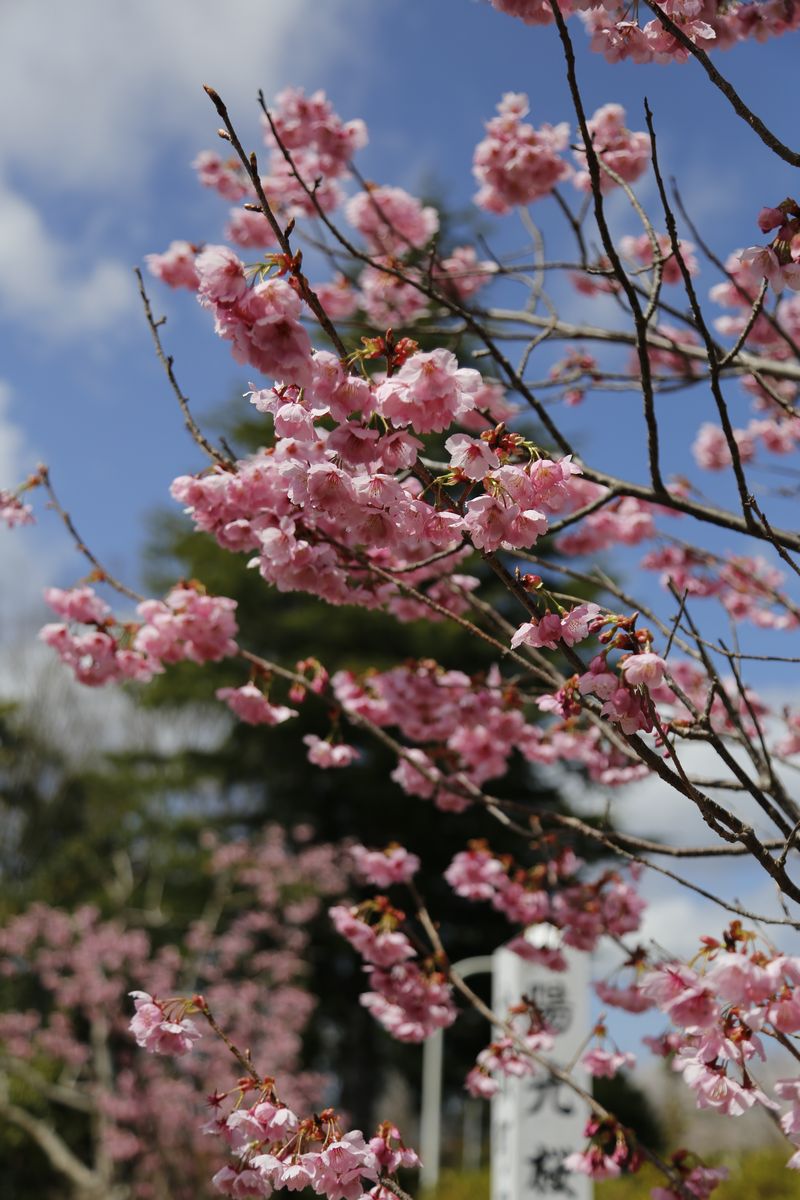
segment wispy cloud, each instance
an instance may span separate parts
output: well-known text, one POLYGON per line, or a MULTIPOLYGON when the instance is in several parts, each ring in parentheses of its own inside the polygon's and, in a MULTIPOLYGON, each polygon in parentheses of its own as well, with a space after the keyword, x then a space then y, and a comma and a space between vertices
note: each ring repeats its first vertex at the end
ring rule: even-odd
POLYGON ((45 339, 61 339, 79 334, 91 335, 110 328, 132 310, 135 298, 130 271, 123 262, 101 255, 87 262, 84 254, 71 246, 67 238, 61 239, 45 224, 42 215, 33 204, 0 183, 0 312, 4 319, 35 325, 45 339))
POLYGON ((21 482, 22 475, 34 466, 34 451, 27 445, 23 432, 12 419, 10 411, 13 391, 7 381, 0 379, 0 488, 7 488, 15 486, 21 482))

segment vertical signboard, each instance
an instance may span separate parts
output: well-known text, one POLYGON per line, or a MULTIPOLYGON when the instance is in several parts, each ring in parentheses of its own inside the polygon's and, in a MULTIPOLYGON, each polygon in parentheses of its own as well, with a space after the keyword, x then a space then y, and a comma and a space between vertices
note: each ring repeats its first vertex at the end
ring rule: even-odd
MULTIPOLYGON (((564 1158, 585 1146, 584 1130, 588 1115, 586 1106, 567 1085, 557 1082, 540 1067, 534 1074, 520 1078, 502 1078, 500 1089, 492 1099, 491 1174, 491 1200, 592 1200, 593 1184, 588 1178, 565 1170, 564 1158)), ((545 1056, 564 1067, 580 1052, 590 1030, 589 995, 589 955, 566 948, 562 949, 569 968, 560 974, 526 961, 508 949, 499 949, 493 956, 492 1007, 498 1015, 504 1014, 524 996, 531 997, 555 1035, 555 1048, 545 1056)), ((570 1073, 583 1087, 591 1085, 587 1073, 578 1067, 570 1073)))

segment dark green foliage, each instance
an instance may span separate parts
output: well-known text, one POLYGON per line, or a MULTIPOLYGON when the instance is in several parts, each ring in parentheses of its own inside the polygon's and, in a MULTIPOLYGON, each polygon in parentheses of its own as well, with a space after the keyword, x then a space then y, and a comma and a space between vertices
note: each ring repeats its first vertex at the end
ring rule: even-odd
POLYGON ((658 1152, 664 1151, 666 1145, 664 1130, 652 1105, 645 1092, 634 1083, 628 1075, 621 1073, 612 1078, 596 1078, 593 1083, 593 1095, 608 1110, 613 1113, 622 1125, 633 1131, 639 1141, 649 1149, 658 1152))

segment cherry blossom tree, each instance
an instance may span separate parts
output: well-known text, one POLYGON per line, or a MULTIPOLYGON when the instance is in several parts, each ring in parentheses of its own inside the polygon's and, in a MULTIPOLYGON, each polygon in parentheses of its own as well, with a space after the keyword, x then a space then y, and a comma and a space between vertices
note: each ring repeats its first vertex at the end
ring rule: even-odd
MULTIPOLYGON (((496 256, 487 245, 445 245, 436 208, 391 184, 367 184, 357 170, 366 124, 340 118, 325 95, 288 90, 260 103, 265 149, 251 153, 222 97, 207 86, 226 152, 205 151, 195 162, 200 182, 234 205, 222 243, 176 242, 147 261, 151 275, 193 294, 252 381, 246 399, 264 419, 264 450, 241 459, 198 427, 141 275, 141 299, 159 360, 208 468, 175 479, 171 492, 198 529, 257 570, 267 586, 410 621, 454 623, 494 653, 494 665, 478 674, 430 660, 331 676, 311 645, 301 662, 267 661, 240 643, 234 601, 182 580, 162 599, 137 597, 92 557, 88 579, 46 597, 58 618, 41 635, 85 685, 150 680, 179 662, 239 662, 242 682, 216 693, 240 720, 265 727, 293 720, 302 705, 320 714, 306 752, 320 770, 359 770, 351 729, 394 753, 392 779, 409 798, 449 815, 473 806, 485 816, 485 839, 458 852, 445 876, 457 895, 504 914, 512 948, 558 972, 564 955, 525 940, 526 928, 547 923, 566 946, 588 953, 604 942, 617 948, 618 967, 595 987, 604 1006, 663 1012, 666 1032, 649 1047, 672 1060, 699 1106, 733 1118, 756 1106, 771 1112, 791 1144, 789 1166, 800 1166, 800 1081, 789 1077, 768 1088, 757 1067, 769 1044, 798 1060, 800 962, 780 941, 797 923, 796 839, 800 817, 789 774, 800 747, 800 714, 759 697, 745 675, 755 657, 792 667, 799 656, 741 648, 750 628, 789 636, 797 629, 798 532, 783 526, 784 499, 750 483, 757 463, 796 453, 800 267, 800 204, 791 197, 745 197, 757 244, 718 258, 666 180, 657 142, 659 116, 645 106, 642 129, 614 102, 586 111, 573 49, 574 14, 607 59, 672 65, 689 60, 788 170, 800 161, 734 90, 714 61, 717 50, 749 36, 762 40, 796 30, 800 10, 782 3, 645 2, 639 21, 623 6, 554 0, 493 0, 498 18, 553 28, 529 34, 561 48, 574 109, 558 126, 537 125, 524 94, 503 95, 474 151, 478 207, 524 223, 530 242, 519 256, 496 256), (636 884, 645 870, 713 900, 721 916, 688 963, 637 938, 644 906, 636 884), (647 813, 633 831, 609 832, 603 821, 603 790, 634 790, 651 777, 699 815, 706 840, 666 845, 647 836, 647 813), (603 423, 614 392, 639 397, 643 463, 618 476, 574 442, 569 415, 579 404, 603 423), (496 790, 517 755, 533 766, 580 774, 598 788, 597 812, 577 817, 496 790), (679 859, 746 861, 774 886, 780 906, 760 913, 683 875, 679 859), (607 301, 618 321, 580 324, 562 317, 550 295, 567 278, 577 295, 607 301), (677 452, 663 433, 677 395, 710 409, 677 452), (615 242, 608 217, 609 196, 625 198, 642 231, 615 242), (535 218, 544 203, 563 214, 564 239, 551 257, 535 218), (621 548, 639 567, 631 590, 597 560, 621 548), (492 851, 495 828, 519 835, 515 856, 492 851), (633 186, 649 176, 659 211, 647 215, 633 186), (588 845, 614 856, 610 866, 587 868, 579 852, 588 845), (99 581, 122 593, 116 611, 93 588, 99 581), (504 585, 502 603, 487 600, 488 577, 504 585), (710 313, 698 275, 713 277, 710 313), (701 472, 718 473, 707 500, 701 472)), ((456 1021, 462 1003, 486 1017, 488 1042, 466 1084, 475 1095, 491 1096, 503 1074, 546 1073, 575 1090, 587 1105, 586 1142, 566 1164, 597 1179, 634 1171, 647 1159, 664 1174, 656 1197, 709 1196, 722 1175, 680 1146, 666 1159, 644 1145, 552 1058, 553 1033, 531 1000, 494 1013, 452 969, 444 936, 415 882, 421 845, 358 849, 358 867, 377 894, 358 905, 336 904, 330 918, 365 966, 364 1006, 395 1039, 413 1044, 456 1021)), ((192 1059, 220 1038, 245 1074, 231 1087, 208 1061, 206 1083, 220 1103, 217 1131, 232 1153, 214 1181, 222 1193, 241 1197, 309 1187, 331 1199, 404 1195, 395 1173, 416 1159, 387 1124, 370 1141, 328 1109, 292 1109, 268 1047, 249 1058, 210 995, 171 995, 172 982, 137 994, 133 1033, 144 1047, 192 1059)), ((84 549, 45 468, 3 503, 10 525, 31 520, 28 491, 40 485, 84 549)), ((607 1044, 602 1023, 582 1062, 593 1075, 608 1076, 631 1063, 631 1050, 607 1044)))
POLYGON ((209 1080, 226 1078, 229 1052, 224 1040, 208 1039, 196 1047, 196 1034, 176 1003, 167 1027, 139 987, 164 995, 201 989, 230 1034, 254 1056, 268 1055, 295 1104, 311 1104, 331 1085, 321 1074, 301 1069, 301 1038, 314 1013, 315 1001, 307 986, 308 925, 328 899, 342 892, 345 882, 334 847, 309 843, 310 830, 299 828, 297 841, 274 825, 252 841, 219 842, 207 836, 206 904, 180 932, 180 945, 170 941, 160 930, 176 917, 166 911, 141 911, 130 905, 110 919, 89 905, 71 912, 38 902, 8 920, 0 932, 0 965, 4 1002, 0 1020, 0 1109, 6 1129, 17 1132, 17 1144, 40 1154, 61 1186, 83 1200, 213 1196, 211 1178, 226 1162, 216 1138, 208 1136, 223 1094, 208 1107, 209 1080), (131 1002, 137 1007, 132 1031, 155 1055, 141 1055, 128 1034, 131 1002))

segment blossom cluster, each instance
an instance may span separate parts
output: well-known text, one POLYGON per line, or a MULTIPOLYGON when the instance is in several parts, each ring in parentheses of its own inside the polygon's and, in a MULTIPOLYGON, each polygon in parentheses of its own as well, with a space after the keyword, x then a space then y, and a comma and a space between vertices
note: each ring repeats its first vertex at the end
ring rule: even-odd
POLYGON ((392 1036, 402 1042, 421 1042, 437 1030, 451 1025, 457 1016, 449 984, 433 966, 416 963, 417 951, 400 927, 404 915, 381 896, 358 907, 335 906, 329 912, 336 929, 357 951, 365 962, 369 990, 361 994, 360 1001, 392 1036))
MULTIPOLYGON (((475 843, 467 850, 457 854, 444 875, 457 894, 471 900, 487 900, 512 923, 524 928, 545 923, 560 931, 562 945, 588 952, 593 950, 603 936, 618 936, 638 930, 645 903, 632 886, 613 871, 605 872, 592 882, 583 882, 578 875, 582 863, 570 851, 527 869, 519 867, 506 856, 497 856, 483 843, 475 843)), ((511 942, 511 948, 526 959, 543 962, 553 971, 567 968, 563 956, 549 947, 539 948, 520 937, 511 942)))
POLYGON ((72 670, 79 682, 91 686, 99 686, 112 681, 131 680, 147 682, 164 669, 164 665, 185 661, 198 663, 215 662, 237 652, 235 611, 236 601, 226 597, 211 597, 194 584, 181 584, 173 588, 164 600, 145 600, 136 607, 142 622, 118 622, 105 602, 88 586, 71 589, 47 588, 45 600, 64 621, 45 625, 39 635, 72 670), (85 631, 73 632, 72 624, 86 626, 85 631))
POLYGON ((425 586, 431 599, 457 612, 467 604, 460 592, 474 586, 469 576, 452 576, 452 568, 471 546, 484 551, 530 547, 547 531, 550 514, 565 505, 579 468, 568 455, 558 460, 531 456, 517 439, 450 439, 454 493, 449 501, 428 497, 413 470, 422 446, 417 435, 441 432, 453 423, 477 416, 495 399, 493 390, 474 369, 461 367, 450 351, 412 352, 396 373, 378 384, 345 372, 331 352, 315 351, 307 361, 308 383, 301 388, 283 383, 250 393, 254 407, 272 418, 276 441, 268 451, 234 464, 234 470, 215 468, 199 477, 180 476, 171 487, 199 529, 212 534, 226 550, 258 550, 255 562, 265 579, 282 590, 305 590, 334 604, 353 603, 371 607, 385 606, 403 620, 430 613, 419 600, 410 600, 402 585, 425 586), (482 492, 461 499, 459 480, 480 477, 482 492), (403 574, 395 583, 391 571, 403 574))
POLYGON ((674 545, 646 553, 641 562, 642 568, 661 572, 660 581, 665 588, 671 584, 691 596, 701 598, 717 598, 729 614, 738 621, 750 620, 759 627, 786 630, 796 628, 799 620, 784 589, 784 573, 761 556, 728 554, 719 558, 696 548, 674 545))
MULTIPOLYGON (((368 1143, 359 1129, 345 1132, 333 1108, 301 1119, 295 1111, 278 1098, 271 1078, 260 1083, 254 1073, 227 1093, 215 1092, 210 1100, 214 1114, 205 1124, 203 1133, 219 1135, 232 1157, 211 1179, 217 1192, 232 1197, 267 1196, 278 1190, 296 1191, 308 1187, 329 1200, 361 1200, 365 1186, 375 1185, 369 1194, 379 1200, 387 1194, 378 1181, 397 1172, 398 1168, 419 1166, 417 1154, 403 1144, 397 1128, 386 1122, 368 1143), (256 1101, 246 1105, 245 1098, 251 1090, 257 1093, 256 1101), (227 1113, 231 1098, 236 1102, 227 1113)), ((132 992, 137 1009, 129 1027, 140 1046, 156 1054, 184 1055, 199 1035, 192 1022, 180 1013, 187 1011, 198 1012, 213 1020, 205 997, 196 996, 190 1001, 159 1002, 143 991, 132 992)))
POLYGON ((0 519, 9 528, 33 523, 34 519, 32 506, 20 500, 19 496, 7 490, 0 490, 0 519))
MULTIPOLYGON (((179 996, 189 974, 231 1039, 269 1061, 271 1070, 283 1078, 286 1101, 299 1108, 310 1107, 330 1084, 326 1077, 304 1068, 299 1057, 301 1037, 313 1019, 315 1000, 307 989, 305 975, 313 918, 345 888, 340 847, 304 842, 272 824, 251 840, 218 842, 208 831, 203 838, 208 871, 194 883, 194 896, 215 899, 203 912, 179 914, 172 941, 152 932, 152 912, 139 913, 133 906, 110 920, 88 905, 72 911, 38 903, 0 921, 0 966, 5 998, 0 1027, 4 1062, 51 1089, 56 1083, 70 1110, 84 1112, 93 1118, 76 1152, 88 1165, 97 1161, 125 1185, 134 1200, 148 1200, 166 1157, 181 1165, 173 1190, 175 1200, 187 1200, 208 1190, 208 1180, 222 1165, 229 1148, 206 1133, 208 1084, 230 1078, 230 1053, 222 1041, 206 1032, 200 1040, 199 1005, 179 996), (152 1053, 139 1053, 136 1039, 152 1053)), ((168 891, 162 907, 171 906, 168 891)))
MULTIPOLYGON (((367 142, 366 126, 359 120, 344 122, 321 91, 307 98, 300 88, 281 91, 263 126, 270 153, 268 172, 259 181, 275 216, 280 222, 341 209, 345 220, 363 239, 369 258, 355 282, 338 271, 332 280, 314 284, 314 289, 328 316, 335 321, 350 318, 361 310, 369 324, 382 328, 407 326, 425 313, 430 303, 419 286, 428 281, 446 297, 461 302, 475 295, 495 274, 496 264, 479 258, 473 245, 457 245, 422 270, 413 261, 416 252, 428 245, 439 230, 439 213, 400 187, 368 184, 348 200, 341 186, 349 177, 350 160, 367 142)), ((147 255, 148 269, 168 285, 197 291, 199 300, 214 313, 217 332, 233 343, 235 357, 285 381, 303 385, 303 361, 311 348, 296 321, 300 309, 283 287, 266 287, 264 277, 246 293, 237 258, 228 247, 199 245, 176 239, 164 253, 147 255)), ((225 231, 226 240, 243 250, 263 252, 276 247, 277 237, 241 164, 205 150, 194 162, 201 182, 228 200, 247 201, 247 206, 232 208, 225 231)), ((267 262, 277 266, 280 257, 267 255, 267 262)))
POLYGON ((541 1066, 537 1065, 536 1056, 547 1053, 555 1046, 553 1033, 534 1006, 529 1004, 521 1006, 523 1011, 510 1014, 507 1024, 508 1033, 492 1042, 478 1054, 475 1067, 467 1074, 464 1087, 473 1096, 484 1099, 489 1099, 498 1092, 501 1078, 525 1078, 541 1072, 541 1066))
POLYGON ((192 1020, 180 1014, 187 1008, 183 1001, 161 1001, 141 990, 130 992, 135 1004, 135 1015, 130 1024, 130 1029, 140 1047, 157 1054, 181 1055, 190 1051, 195 1041, 201 1036, 192 1020))
MULTIPOLYGON (((798 12, 774 0, 756 4, 744 0, 724 5, 716 0, 667 0, 661 7, 665 14, 674 21, 689 40, 700 44, 704 49, 725 48, 750 38, 760 41, 786 33, 798 27, 798 12)), ((557 0, 558 8, 564 17, 577 13, 582 20, 590 37, 590 49, 603 54, 609 62, 628 60, 636 63, 685 61, 688 56, 686 48, 655 16, 640 26, 626 5, 596 0, 557 0)), ((491 0, 493 7, 530 25, 548 25, 554 20, 550 0, 491 0)))
POLYGON ((262 1092, 262 1098, 247 1108, 238 1108, 225 1119, 219 1118, 213 1124, 231 1148, 237 1159, 217 1172, 212 1181, 218 1192, 232 1197, 265 1196, 281 1190, 293 1192, 309 1188, 329 1200, 360 1200, 365 1194, 377 1200, 386 1200, 391 1193, 377 1181, 396 1173, 398 1169, 419 1166, 417 1153, 404 1145, 395 1126, 385 1122, 368 1142, 360 1130, 343 1131, 340 1120, 333 1109, 325 1109, 321 1114, 301 1119, 289 1108, 262 1092))
MULTIPOLYGON (((487 136, 476 148, 472 171, 481 187, 474 200, 480 207, 502 215, 517 206, 526 205, 549 195, 560 182, 570 179, 579 190, 588 191, 590 183, 585 151, 576 151, 577 171, 560 156, 569 143, 569 127, 565 122, 554 126, 547 124, 538 129, 523 119, 529 112, 529 98, 524 93, 507 93, 497 107, 498 115, 486 123, 487 136)), ((625 111, 619 104, 608 104, 599 109, 587 123, 594 150, 601 163, 627 183, 635 182, 648 167, 650 155, 649 137, 644 133, 631 133, 625 126, 625 111)), ((616 179, 602 171, 601 189, 607 191, 618 185, 616 179)))

